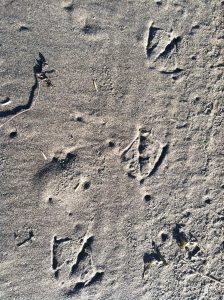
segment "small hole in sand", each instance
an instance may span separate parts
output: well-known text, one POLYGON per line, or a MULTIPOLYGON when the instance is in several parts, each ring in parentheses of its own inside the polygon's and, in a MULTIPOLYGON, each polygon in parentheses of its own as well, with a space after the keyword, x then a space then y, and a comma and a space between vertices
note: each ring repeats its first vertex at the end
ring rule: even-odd
POLYGON ((79 115, 76 119, 76 121, 81 122, 83 122, 83 118, 80 116, 79 115))
POLYGON ((83 189, 85 190, 89 189, 89 188, 91 184, 89 181, 87 181, 83 183, 83 189))
POLYGON ((16 131, 12 131, 9 135, 10 138, 15 138, 17 136, 17 132, 16 131))
POLYGON ((151 200, 151 196, 149 195, 145 195, 144 197, 144 201, 147 203, 149 203, 151 200))
POLYGON ((205 202, 207 204, 211 204, 212 200, 211 202, 211 199, 206 199, 205 202))
POLYGON ((168 235, 164 233, 162 233, 161 235, 161 239, 164 243, 168 238, 168 235))
POLYGON ((115 143, 112 141, 109 141, 108 145, 111 149, 112 148, 115 146, 115 143))

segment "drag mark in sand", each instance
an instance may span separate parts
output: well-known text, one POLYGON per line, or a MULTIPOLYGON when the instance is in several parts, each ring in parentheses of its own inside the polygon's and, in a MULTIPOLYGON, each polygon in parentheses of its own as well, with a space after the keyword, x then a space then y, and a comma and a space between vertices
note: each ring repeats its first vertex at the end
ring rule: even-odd
POLYGON ((35 100, 35 94, 37 89, 37 99, 39 98, 40 88, 40 84, 41 82, 45 82, 47 86, 51 86, 51 82, 47 75, 49 73, 51 73, 55 71, 53 70, 45 70, 48 65, 44 57, 40 52, 39 54, 39 59, 36 59, 36 63, 33 68, 34 83, 30 91, 29 98, 27 103, 23 105, 19 105, 14 108, 10 110, 0 111, 0 118, 4 118, 9 116, 13 116, 12 117, 8 119, 5 123, 1 124, 0 127, 1 128, 6 124, 16 117, 30 110, 34 106, 35 100))

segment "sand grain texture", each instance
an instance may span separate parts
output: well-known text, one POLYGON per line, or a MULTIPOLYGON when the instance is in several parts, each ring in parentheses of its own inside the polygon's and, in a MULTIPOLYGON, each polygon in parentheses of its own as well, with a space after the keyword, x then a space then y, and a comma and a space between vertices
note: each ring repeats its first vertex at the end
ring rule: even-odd
POLYGON ((0 299, 39 300, 79 299, 162 300, 220 300, 224 297, 223 247, 223 188, 223 154, 224 129, 223 124, 223 48, 223 21, 224 1, 188 0, 135 1, 67 0, 54 1, 0 0, 0 78, 0 220, 1 232, 0 299))

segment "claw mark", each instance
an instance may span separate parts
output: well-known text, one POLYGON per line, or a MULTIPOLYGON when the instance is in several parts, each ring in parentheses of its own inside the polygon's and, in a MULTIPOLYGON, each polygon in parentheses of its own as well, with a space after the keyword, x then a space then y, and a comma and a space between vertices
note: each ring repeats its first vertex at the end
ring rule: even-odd
POLYGON ((54 243, 55 245, 59 245, 63 243, 65 243, 71 241, 71 238, 67 237, 59 239, 57 239, 56 235, 54 238, 54 243))
POLYGON ((171 70, 160 70, 160 73, 165 74, 177 74, 183 71, 183 69, 177 67, 171 70))
MULTIPOLYGON (((24 238, 20 241, 15 244, 18 246, 18 247, 28 242, 28 241, 32 241, 32 239, 34 236, 33 231, 31 230, 28 231, 28 236, 24 238)), ((16 233, 14 233, 14 238, 17 239, 19 238, 19 235, 16 233)))
POLYGON ((85 283, 85 286, 90 286, 88 285, 93 284, 97 282, 101 281, 104 274, 104 272, 102 271, 98 271, 91 277, 93 278, 89 278, 91 279, 85 283))
POLYGON ((70 289, 67 291, 66 291, 65 295, 69 297, 70 296, 77 294, 79 291, 85 287, 85 282, 81 281, 82 282, 77 282, 74 287, 70 289))

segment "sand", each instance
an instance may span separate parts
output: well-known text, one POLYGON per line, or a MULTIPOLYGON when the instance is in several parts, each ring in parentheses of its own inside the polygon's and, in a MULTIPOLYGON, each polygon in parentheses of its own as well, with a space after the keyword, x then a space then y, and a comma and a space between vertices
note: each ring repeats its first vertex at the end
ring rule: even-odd
POLYGON ((0 221, 1 231, 0 299, 43 300, 77 299, 164 300, 222 300, 224 295, 223 260, 223 173, 224 169, 223 90, 223 21, 224 1, 218 0, 140 0, 136 1, 122 0, 105 1, 99 0, 32 0, 0 0, 0 75, 0 221))

